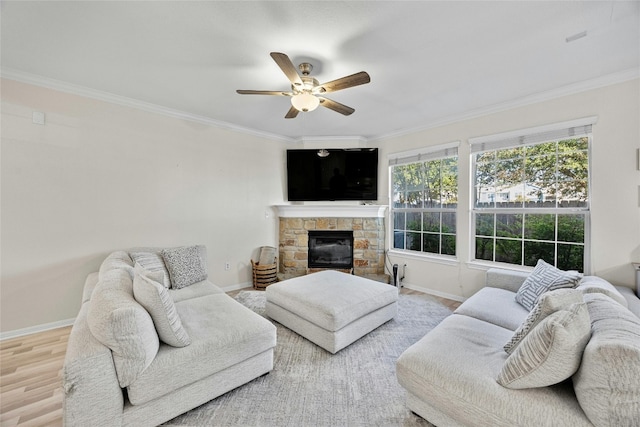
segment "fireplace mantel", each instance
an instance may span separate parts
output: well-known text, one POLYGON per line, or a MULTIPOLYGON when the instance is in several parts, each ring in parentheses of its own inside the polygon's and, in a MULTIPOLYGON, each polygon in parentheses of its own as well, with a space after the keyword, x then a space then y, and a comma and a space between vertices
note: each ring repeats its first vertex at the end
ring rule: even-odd
POLYGON ((282 218, 312 218, 316 217, 333 218, 385 218, 387 207, 386 205, 279 205, 275 206, 278 212, 278 216, 282 218))

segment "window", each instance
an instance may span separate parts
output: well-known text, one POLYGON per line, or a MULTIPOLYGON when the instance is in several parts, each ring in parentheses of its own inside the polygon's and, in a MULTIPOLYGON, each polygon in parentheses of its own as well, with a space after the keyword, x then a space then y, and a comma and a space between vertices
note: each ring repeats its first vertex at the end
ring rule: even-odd
POLYGON ((456 256, 456 212, 458 197, 458 165, 457 143, 444 146, 434 147, 429 151, 395 156, 390 159, 391 197, 391 220, 393 224, 392 248, 398 250, 452 256, 456 256))
POLYGON ((537 260, 541 259, 564 270, 585 271, 588 249, 589 199, 589 152, 591 137, 591 124, 587 124, 505 138, 489 137, 479 141, 471 140, 471 146, 474 184, 473 189, 472 229, 474 233, 474 259, 535 267, 537 260))

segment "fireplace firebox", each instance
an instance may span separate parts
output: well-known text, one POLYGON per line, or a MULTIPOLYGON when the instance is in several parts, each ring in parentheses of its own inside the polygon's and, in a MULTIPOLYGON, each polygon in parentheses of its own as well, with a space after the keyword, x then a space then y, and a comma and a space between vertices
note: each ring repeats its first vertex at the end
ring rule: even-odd
POLYGON ((308 268, 316 268, 349 269, 353 268, 353 241, 354 243, 353 231, 349 230, 309 230, 308 235, 308 268))

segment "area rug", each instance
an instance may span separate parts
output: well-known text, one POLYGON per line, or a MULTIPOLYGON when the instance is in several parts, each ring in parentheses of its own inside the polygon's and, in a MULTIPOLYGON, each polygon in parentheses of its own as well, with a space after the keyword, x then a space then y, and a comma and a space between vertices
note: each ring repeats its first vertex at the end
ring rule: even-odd
MULTIPOLYGON (((431 424, 411 412, 406 405, 405 391, 397 382, 394 363, 403 351, 422 337, 452 312, 427 295, 403 295, 399 296, 397 316, 359 340, 333 355, 276 322, 277 332, 277 345, 274 355, 274 368, 270 373, 219 397, 166 423, 173 426, 238 426, 290 427, 310 426, 431 426, 431 424)), ((241 291, 235 299, 257 313, 265 316, 265 291, 241 291)))

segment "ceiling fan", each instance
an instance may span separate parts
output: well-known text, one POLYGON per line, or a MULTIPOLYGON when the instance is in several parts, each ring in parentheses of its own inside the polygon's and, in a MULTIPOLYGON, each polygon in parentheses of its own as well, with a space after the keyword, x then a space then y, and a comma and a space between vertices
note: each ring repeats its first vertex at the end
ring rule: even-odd
POLYGON ((291 97, 291 106, 284 118, 295 118, 299 112, 313 111, 320 105, 347 116, 356 111, 352 108, 323 96, 326 93, 334 92, 370 82, 370 76, 363 71, 325 83, 321 84, 317 80, 309 75, 314 67, 309 63, 301 63, 298 67, 302 75, 301 77, 287 54, 271 51, 270 55, 284 73, 291 83, 291 91, 236 90, 240 94, 267 95, 286 96, 291 97))

